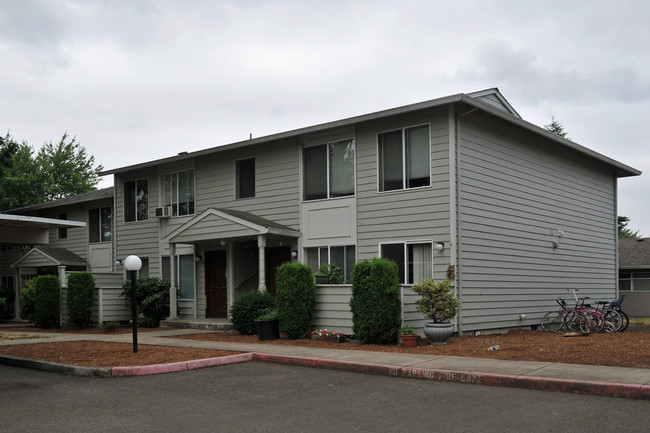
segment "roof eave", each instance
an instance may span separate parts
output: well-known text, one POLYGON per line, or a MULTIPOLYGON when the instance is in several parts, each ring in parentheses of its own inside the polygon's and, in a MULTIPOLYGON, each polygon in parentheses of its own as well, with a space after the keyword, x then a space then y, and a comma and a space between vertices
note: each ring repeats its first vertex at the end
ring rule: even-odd
POLYGON ((556 134, 522 119, 508 114, 507 112, 499 110, 481 101, 466 95, 462 95, 461 101, 464 103, 503 119, 513 124, 557 142, 568 148, 569 148, 612 166, 615 170, 617 177, 622 177, 637 176, 641 174, 641 171, 608 157, 567 139, 563 138, 556 134))

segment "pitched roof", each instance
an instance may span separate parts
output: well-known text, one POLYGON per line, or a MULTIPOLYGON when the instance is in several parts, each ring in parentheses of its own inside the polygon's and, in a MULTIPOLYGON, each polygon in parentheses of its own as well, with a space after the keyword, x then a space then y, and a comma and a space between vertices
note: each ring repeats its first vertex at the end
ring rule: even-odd
POLYGON ((80 257, 66 249, 62 248, 46 246, 36 246, 15 262, 11 267, 21 267, 21 264, 28 263, 28 267, 40 266, 38 267, 53 266, 87 266, 87 262, 80 257))
POLYGON ((175 163, 229 150, 317 132, 352 125, 357 123, 379 119, 389 116, 453 104, 459 104, 468 108, 472 111, 479 110, 488 113, 506 121, 561 144, 586 156, 603 162, 613 167, 618 177, 641 175, 640 171, 555 134, 522 119, 501 94, 497 88, 493 88, 467 94, 462 93, 358 116, 271 135, 267 136, 219 146, 193 152, 181 152, 174 156, 103 171, 100 175, 107 175, 153 167, 164 164, 175 163))
POLYGON ((70 196, 58 199, 9 210, 5 212, 9 214, 20 214, 26 212, 55 207, 64 206, 77 203, 83 203, 113 197, 114 189, 113 187, 109 187, 85 193, 70 196))
POLYGON ((618 244, 619 266, 620 269, 633 269, 650 268, 650 238, 642 238, 638 239, 619 239, 618 244))

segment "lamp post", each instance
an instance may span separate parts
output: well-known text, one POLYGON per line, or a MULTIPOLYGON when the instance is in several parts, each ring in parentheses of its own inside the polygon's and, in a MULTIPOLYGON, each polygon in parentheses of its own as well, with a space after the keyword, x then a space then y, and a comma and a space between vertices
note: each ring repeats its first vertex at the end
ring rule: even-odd
POLYGON ((137 322, 138 316, 137 312, 136 291, 136 277, 137 271, 142 267, 142 261, 138 256, 130 255, 124 261, 124 265, 126 269, 130 273, 131 285, 132 310, 133 336, 133 353, 138 353, 137 338, 137 322))

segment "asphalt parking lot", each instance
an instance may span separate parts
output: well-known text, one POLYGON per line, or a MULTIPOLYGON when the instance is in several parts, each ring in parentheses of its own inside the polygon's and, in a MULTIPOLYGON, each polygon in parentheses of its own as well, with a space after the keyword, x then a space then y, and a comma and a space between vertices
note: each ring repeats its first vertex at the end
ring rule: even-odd
POLYGON ((628 433, 647 432, 650 415, 650 401, 638 400, 416 380, 310 368, 250 362, 178 373, 139 377, 109 378, 79 377, 0 365, 0 430, 10 432, 164 432, 168 431, 199 432, 518 432, 565 431, 570 424, 572 431, 588 431, 596 421, 600 430, 609 428, 628 433))

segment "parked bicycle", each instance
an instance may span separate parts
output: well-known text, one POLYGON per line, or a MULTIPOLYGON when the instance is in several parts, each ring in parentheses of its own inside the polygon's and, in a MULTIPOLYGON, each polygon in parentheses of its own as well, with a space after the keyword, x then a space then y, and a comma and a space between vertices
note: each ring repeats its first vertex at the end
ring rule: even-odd
POLYGON ((573 308, 567 307, 566 301, 559 297, 555 300, 561 308, 557 311, 546 313, 541 320, 541 328, 546 331, 557 332, 575 332, 580 331, 585 333, 602 332, 600 331, 609 332, 624 331, 630 319, 620 309, 620 305, 624 297, 624 294, 616 301, 598 301, 596 308, 585 302, 590 297, 585 297, 579 298, 576 293, 576 289, 568 290, 576 302, 573 308))

